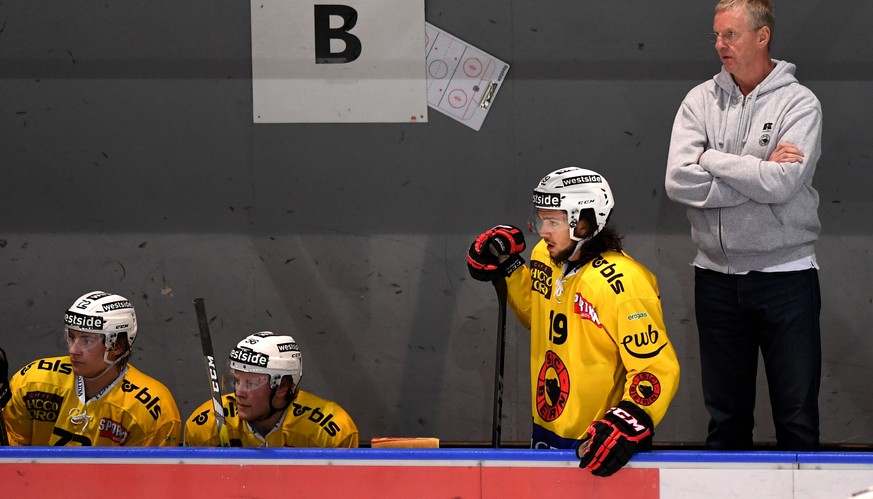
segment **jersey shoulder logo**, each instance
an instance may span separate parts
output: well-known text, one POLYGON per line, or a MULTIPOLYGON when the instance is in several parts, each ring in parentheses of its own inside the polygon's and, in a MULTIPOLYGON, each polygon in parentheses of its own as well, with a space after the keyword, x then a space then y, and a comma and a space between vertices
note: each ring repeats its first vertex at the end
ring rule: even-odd
POLYGON ((653 346, 657 344, 659 340, 659 331, 652 328, 652 324, 647 324, 647 331, 645 331, 631 335, 627 335, 622 339, 621 343, 626 352, 633 357, 643 359, 652 358, 656 356, 667 346, 666 342, 656 349, 648 352, 641 351, 647 347, 653 346))
POLYGON ((293 401, 292 414, 298 418, 308 414, 306 419, 310 422, 315 423, 325 431, 329 436, 334 437, 341 433, 341 429, 336 421, 333 421, 334 415, 319 407, 309 407, 293 401))
POLYGON ((530 265, 531 285, 531 290, 541 294, 545 299, 550 299, 552 287, 552 268, 544 262, 537 260, 532 260, 530 265))
POLYGON ((592 261, 592 267, 598 270, 601 276, 606 280, 610 287, 616 295, 620 294, 625 291, 624 285, 620 278, 625 276, 616 268, 618 264, 610 262, 601 256, 592 261))
MULTIPOLYGON (((41 359, 36 362, 36 369, 41 370, 55 372, 68 375, 72 373, 72 364, 69 362, 63 362, 64 358, 58 358, 51 362, 52 359, 41 359)), ((33 363, 22 369, 22 374, 33 365, 33 363)))
POLYGON ((648 406, 652 404, 659 398, 661 391, 661 387, 659 379, 654 374, 647 372, 641 372, 634 377, 629 388, 629 394, 635 403, 642 406, 648 406))
POLYGON ((205 424, 209 421, 209 416, 213 410, 210 409, 206 409, 201 412, 194 415, 194 417, 190 420, 199 426, 203 426, 205 424))
POLYGON ((64 401, 64 397, 60 395, 52 393, 39 391, 32 391, 24 394, 23 400, 30 416, 32 420, 53 423, 58 420, 59 413, 64 401))
MULTIPOLYGON (((153 394, 149 392, 149 386, 143 386, 140 390, 140 385, 135 384, 125 377, 122 381, 121 386, 121 392, 128 393, 139 390, 133 397, 144 406, 153 419, 157 421, 160 417, 161 413, 160 396, 153 396, 153 394)), ((153 387, 153 392, 155 391, 153 387)))

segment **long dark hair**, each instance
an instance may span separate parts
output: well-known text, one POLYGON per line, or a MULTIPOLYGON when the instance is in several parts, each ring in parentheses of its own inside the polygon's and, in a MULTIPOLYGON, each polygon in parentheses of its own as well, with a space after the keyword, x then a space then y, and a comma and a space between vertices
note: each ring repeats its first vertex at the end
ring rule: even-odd
MULTIPOLYGON (((583 244, 578 265, 583 266, 603 253, 607 251, 615 251, 619 252, 623 250, 623 246, 622 242, 623 236, 610 227, 606 226, 590 240, 583 244)), ((589 227, 596 227, 596 218, 593 210, 589 209, 583 212, 580 216, 586 222, 589 227)))

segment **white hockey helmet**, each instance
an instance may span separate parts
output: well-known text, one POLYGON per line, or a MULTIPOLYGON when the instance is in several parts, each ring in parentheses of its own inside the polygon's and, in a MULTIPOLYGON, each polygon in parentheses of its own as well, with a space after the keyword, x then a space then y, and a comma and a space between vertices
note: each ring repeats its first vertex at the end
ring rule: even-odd
POLYGON ((127 298, 119 295, 102 291, 93 291, 80 296, 65 313, 65 336, 72 329, 84 332, 102 334, 104 338, 104 345, 108 351, 115 347, 118 338, 121 333, 126 333, 128 345, 131 349, 137 336, 137 322, 134 307, 127 298))
POLYGON ((280 336, 268 331, 263 331, 248 336, 237 344, 230 354, 229 368, 240 371, 269 374, 271 390, 277 388, 284 376, 290 376, 295 390, 302 376, 302 355, 296 342, 291 336, 280 336))
POLYGON ((547 174, 537 185, 533 191, 533 203, 535 209, 543 209, 560 210, 567 213, 570 236, 575 241, 582 240, 575 233, 582 211, 588 209, 593 209, 597 226, 594 232, 589 235, 588 240, 601 231, 606 224, 614 205, 614 199, 608 183, 598 172, 577 167, 566 167, 547 174))

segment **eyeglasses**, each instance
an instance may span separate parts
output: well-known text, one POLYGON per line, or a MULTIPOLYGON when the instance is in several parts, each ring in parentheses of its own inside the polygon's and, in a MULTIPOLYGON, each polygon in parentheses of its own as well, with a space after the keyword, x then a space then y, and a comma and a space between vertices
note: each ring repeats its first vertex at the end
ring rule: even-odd
POLYGON ((747 31, 727 31, 723 33, 713 32, 707 34, 711 42, 716 43, 720 37, 724 43, 730 44, 734 42, 743 34, 749 32, 757 31, 760 27, 755 29, 747 31))

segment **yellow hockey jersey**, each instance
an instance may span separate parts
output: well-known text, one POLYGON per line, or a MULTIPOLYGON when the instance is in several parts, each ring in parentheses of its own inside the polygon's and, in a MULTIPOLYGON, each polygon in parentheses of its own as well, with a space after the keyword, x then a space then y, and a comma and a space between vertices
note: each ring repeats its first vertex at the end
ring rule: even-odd
POLYGON ((520 322, 531 330, 530 345, 531 394, 533 423, 532 448, 575 448, 583 438, 589 425, 622 400, 632 401, 646 411, 656 425, 661 421, 678 387, 680 370, 676 355, 665 328, 656 278, 650 271, 623 252, 607 252, 566 275, 551 260, 544 242, 540 241, 532 251, 530 265, 516 271, 507 278, 508 302, 520 322))
POLYGON ((83 380, 73 373, 69 356, 40 359, 32 362, 16 372, 10 381, 12 398, 3 411, 10 445, 57 446, 179 446, 181 424, 180 415, 172 395, 164 385, 128 364, 116 380, 94 398, 85 401, 83 380))
MULTIPOLYGON (((226 394, 222 396, 222 403, 225 414, 225 428, 231 447, 309 447, 332 448, 356 448, 359 444, 358 430, 350 415, 336 403, 319 397, 303 390, 299 390, 297 396, 281 417, 276 427, 264 437, 253 431, 247 422, 239 418, 234 394, 226 394)), ((184 432, 184 444, 188 446, 220 446, 220 438, 216 430, 215 418, 213 412, 213 401, 210 399, 195 410, 186 422, 184 432)))

